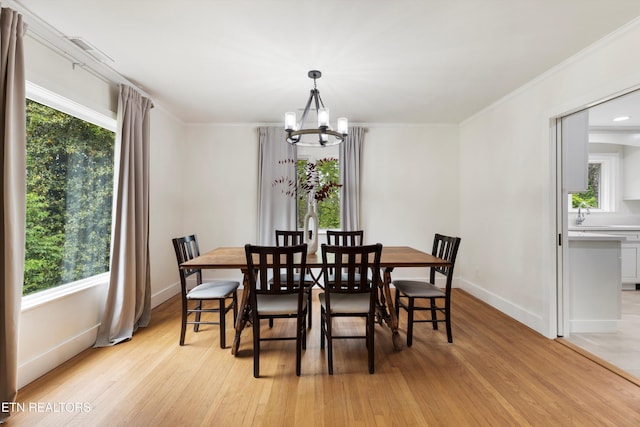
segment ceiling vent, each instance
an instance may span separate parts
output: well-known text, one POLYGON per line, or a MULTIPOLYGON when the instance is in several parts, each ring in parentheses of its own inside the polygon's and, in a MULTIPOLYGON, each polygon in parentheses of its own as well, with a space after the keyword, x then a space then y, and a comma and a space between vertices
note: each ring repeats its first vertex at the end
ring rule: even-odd
POLYGON ((80 37, 68 37, 67 39, 75 45, 81 49, 89 55, 98 61, 106 64, 115 62, 114 60, 103 52, 82 38, 80 37))

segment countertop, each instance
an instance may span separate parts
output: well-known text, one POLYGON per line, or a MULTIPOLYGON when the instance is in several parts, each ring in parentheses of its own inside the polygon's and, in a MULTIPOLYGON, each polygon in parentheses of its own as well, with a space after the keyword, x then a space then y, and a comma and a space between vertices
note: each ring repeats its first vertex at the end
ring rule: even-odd
POLYGON ((615 241, 613 240, 621 241, 625 241, 626 237, 622 235, 615 235, 603 233, 591 233, 582 231, 578 232, 572 231, 570 230, 568 233, 568 240, 579 240, 602 241, 615 241))
POLYGON ((583 232, 596 231, 600 232, 601 231, 640 231, 640 225, 578 225, 573 225, 568 227, 568 231, 579 231, 583 232))

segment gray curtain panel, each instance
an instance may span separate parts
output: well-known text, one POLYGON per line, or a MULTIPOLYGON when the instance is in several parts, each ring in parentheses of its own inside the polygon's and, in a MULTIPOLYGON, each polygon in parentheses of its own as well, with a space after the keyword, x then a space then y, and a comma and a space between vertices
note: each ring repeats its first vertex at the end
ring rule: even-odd
POLYGON ((149 179, 150 111, 153 106, 152 101, 130 87, 121 84, 120 88, 117 117, 118 123, 118 131, 116 143, 116 154, 112 234, 110 276, 108 295, 102 321, 99 328, 95 347, 110 346, 130 339, 137 328, 147 326, 149 322, 150 312, 149 216, 149 179))
MULTIPOLYGON (((18 338, 24 270, 26 207, 26 131, 25 80, 23 38, 26 28, 21 15, 8 8, 2 8, 0 14, 0 101, 0 141, 2 145, 2 171, 0 175, 3 200, 1 215, 0 230, 2 241, 2 253, 0 257, 2 279, 0 293, 0 402, 14 402, 17 396, 18 338)), ((10 414, 5 404, 0 410, 0 424, 9 418, 10 414)))
POLYGON ((360 191, 361 159, 365 130, 365 128, 359 127, 353 127, 349 129, 349 135, 340 146, 340 151, 339 166, 342 179, 341 196, 341 229, 348 231, 360 229, 360 191))
POLYGON ((274 180, 283 177, 295 180, 295 166, 277 163, 282 160, 291 159, 296 160, 295 148, 290 144, 286 142, 286 133, 282 127, 259 127, 259 152, 258 177, 259 181, 258 202, 258 228, 257 245, 275 245, 275 229, 290 230, 296 230, 296 199, 281 193, 282 187, 273 185, 274 180))

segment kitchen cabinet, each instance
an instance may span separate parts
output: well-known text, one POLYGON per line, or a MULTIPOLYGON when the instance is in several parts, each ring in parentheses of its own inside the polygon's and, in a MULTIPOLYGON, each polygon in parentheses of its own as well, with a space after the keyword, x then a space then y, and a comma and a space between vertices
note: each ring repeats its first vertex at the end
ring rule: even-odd
POLYGON ((621 243, 621 281, 623 290, 635 290, 637 284, 640 284, 640 226, 589 226, 585 227, 571 227, 571 233, 604 233, 609 235, 620 236, 625 238, 621 243))
POLYGON ((568 293, 569 333, 602 332, 615 332, 621 315, 621 243, 623 236, 608 235, 603 233, 588 233, 570 232, 568 240, 568 270, 569 288, 568 293))
POLYGON ((637 166, 640 164, 640 147, 625 146, 624 152, 623 171, 623 199, 628 200, 640 200, 640 167, 637 166))
POLYGON ((640 232, 622 231, 614 231, 612 234, 623 236, 627 239, 621 242, 621 278, 624 290, 636 290, 636 284, 640 284, 640 232))

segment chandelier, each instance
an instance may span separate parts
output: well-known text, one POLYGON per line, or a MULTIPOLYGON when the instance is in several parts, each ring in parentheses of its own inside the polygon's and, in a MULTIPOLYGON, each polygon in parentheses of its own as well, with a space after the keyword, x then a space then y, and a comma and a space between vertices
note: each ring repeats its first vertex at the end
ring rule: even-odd
POLYGON ((285 130, 287 133, 287 142, 294 145, 301 146, 324 147, 332 146, 341 143, 348 134, 348 119, 343 117, 337 119, 337 131, 333 130, 329 122, 329 109, 325 107, 316 86, 316 80, 322 76, 321 72, 316 70, 312 70, 308 72, 308 77, 313 79, 314 84, 299 123, 297 123, 296 112, 285 112, 285 130), (312 108, 312 103, 317 117, 317 128, 305 128, 305 124, 309 112, 312 108))

